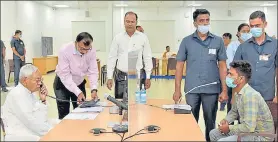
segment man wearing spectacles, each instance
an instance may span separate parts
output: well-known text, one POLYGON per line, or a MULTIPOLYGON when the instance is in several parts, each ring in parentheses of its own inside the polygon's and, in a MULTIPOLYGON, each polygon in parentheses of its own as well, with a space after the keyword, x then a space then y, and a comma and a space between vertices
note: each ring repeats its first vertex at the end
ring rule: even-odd
MULTIPOLYGON (((75 43, 70 43, 61 48, 58 55, 58 64, 56 67, 56 75, 53 86, 55 94, 58 99, 76 101, 81 102, 86 99, 86 93, 85 86, 86 82, 85 78, 86 74, 90 83, 91 95, 91 99, 98 99, 97 93, 98 79, 98 70, 96 56, 96 49, 92 48, 93 37, 87 32, 81 32, 77 37, 75 43)), ((58 109, 59 119, 63 119, 69 113, 70 109, 70 103, 68 102, 57 101, 57 105, 58 109)), ((72 102, 73 108, 75 108, 79 105, 75 102, 72 102)))

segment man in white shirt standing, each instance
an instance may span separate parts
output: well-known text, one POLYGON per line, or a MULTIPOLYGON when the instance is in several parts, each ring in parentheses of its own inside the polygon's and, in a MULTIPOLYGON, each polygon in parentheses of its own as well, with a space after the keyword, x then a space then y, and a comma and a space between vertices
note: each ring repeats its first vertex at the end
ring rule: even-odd
POLYGON ((47 91, 46 87, 42 83, 42 76, 37 67, 33 66, 34 65, 27 64, 20 69, 19 77, 20 83, 13 89, 8 94, 4 104, 1 109, 2 109, 2 113, 1 118, 2 116, 4 122, 6 133, 7 134, 5 138, 6 141, 16 141, 20 140, 20 141, 24 140, 31 141, 39 141, 40 137, 46 134, 53 126, 48 122, 47 117, 47 108, 46 99, 47 91), (38 91, 40 101, 36 97, 34 93, 38 91))
POLYGON ((149 89, 151 84, 150 80, 150 76, 152 71, 153 64, 152 66, 152 56, 149 41, 146 35, 136 30, 136 28, 138 17, 136 13, 130 11, 125 14, 124 22, 125 28, 125 32, 120 33, 114 37, 111 45, 110 52, 108 57, 107 70, 107 76, 108 80, 107 83, 107 87, 111 90, 113 83, 112 79, 113 75, 114 69, 116 69, 115 82, 115 90, 116 98, 122 98, 123 94, 128 83, 127 78, 128 71, 131 67, 128 65, 135 64, 137 73, 138 80, 140 77, 140 71, 143 67, 143 61, 145 66, 144 67, 146 74, 145 89, 149 89), (133 63, 133 59, 136 59, 136 63, 133 63), (117 66, 115 65, 117 60, 117 66))

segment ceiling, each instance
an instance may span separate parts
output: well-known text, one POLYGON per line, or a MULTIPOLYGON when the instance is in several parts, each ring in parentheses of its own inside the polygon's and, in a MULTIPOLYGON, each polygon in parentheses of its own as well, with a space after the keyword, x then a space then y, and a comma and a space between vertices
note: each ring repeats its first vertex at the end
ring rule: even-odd
POLYGON ((249 7, 254 7, 259 6, 265 3, 275 3, 277 8, 277 1, 35 1, 37 2, 48 6, 53 7, 58 4, 61 5, 67 5, 71 8, 87 9, 90 8, 103 8, 107 7, 111 5, 115 6, 115 4, 127 4, 129 8, 130 7, 167 7, 169 8, 188 7, 188 4, 196 3, 197 4, 202 4, 202 7, 236 7, 240 6, 249 7))

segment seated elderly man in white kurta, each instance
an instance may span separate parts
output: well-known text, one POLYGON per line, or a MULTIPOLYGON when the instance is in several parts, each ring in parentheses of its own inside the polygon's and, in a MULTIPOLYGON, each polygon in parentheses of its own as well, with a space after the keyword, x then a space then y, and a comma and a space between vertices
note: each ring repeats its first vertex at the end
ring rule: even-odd
POLYGON ((6 134, 5 141, 16 141, 20 140, 20 141, 24 140, 31 141, 39 141, 40 137, 46 134, 53 126, 48 119, 47 115, 48 107, 46 100, 47 91, 46 87, 42 83, 42 76, 37 67, 33 66, 34 65, 27 64, 20 69, 20 76, 19 74, 20 83, 13 89, 9 92, 7 96, 4 104, 1 109, 2 109, 2 113, 1 117, 3 118, 6 134), (39 101, 35 95, 38 95, 39 101), (34 94, 38 91, 39 93, 34 94))

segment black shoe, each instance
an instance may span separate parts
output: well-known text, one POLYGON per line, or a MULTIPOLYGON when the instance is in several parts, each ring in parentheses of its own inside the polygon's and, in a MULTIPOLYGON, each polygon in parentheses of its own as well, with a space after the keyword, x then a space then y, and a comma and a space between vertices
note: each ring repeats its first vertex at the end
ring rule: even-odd
POLYGON ((3 88, 2 89, 3 92, 8 92, 7 88, 5 87, 3 88))

